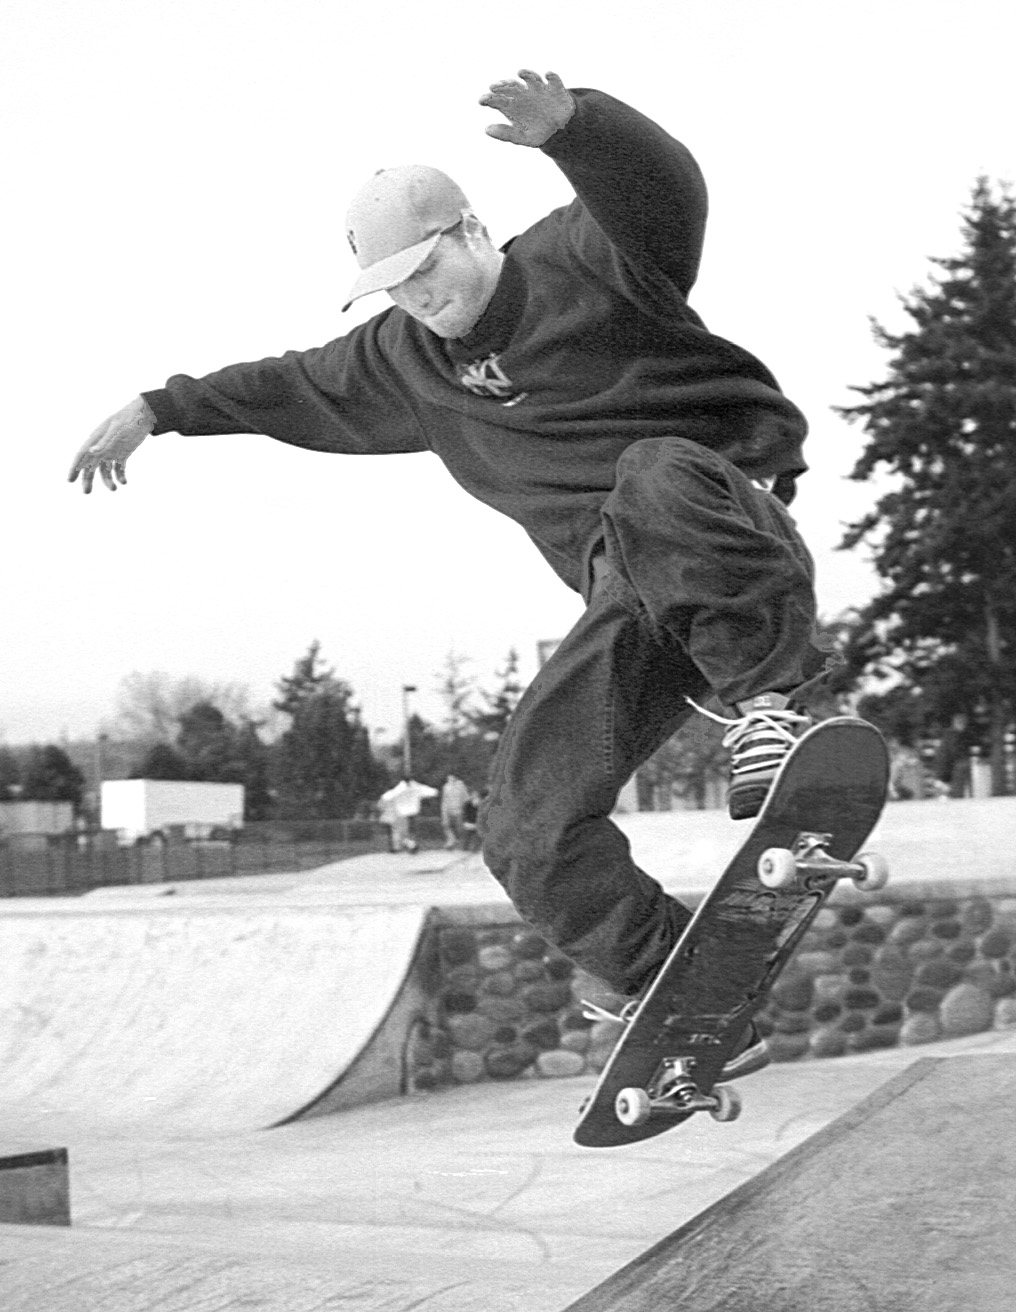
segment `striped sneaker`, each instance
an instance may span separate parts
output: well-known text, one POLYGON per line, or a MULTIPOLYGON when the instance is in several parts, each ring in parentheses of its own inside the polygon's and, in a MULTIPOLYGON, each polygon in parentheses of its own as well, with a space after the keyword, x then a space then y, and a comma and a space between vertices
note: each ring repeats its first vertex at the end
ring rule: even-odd
POLYGON ((728 808, 731 818, 737 820, 755 817, 760 811, 780 765, 797 740, 813 723, 811 717, 788 708, 789 698, 783 694, 770 692, 759 695, 737 704, 738 715, 732 719, 717 715, 688 700, 693 707, 715 721, 727 725, 728 729, 722 741, 723 746, 731 750, 730 783, 728 794, 728 808))
POLYGON ((788 696, 776 693, 765 693, 738 704, 739 718, 729 721, 730 726, 722 744, 731 750, 730 783, 728 794, 728 808, 731 818, 736 820, 756 817, 761 809, 780 765, 798 739, 813 723, 810 716, 788 709, 788 696))

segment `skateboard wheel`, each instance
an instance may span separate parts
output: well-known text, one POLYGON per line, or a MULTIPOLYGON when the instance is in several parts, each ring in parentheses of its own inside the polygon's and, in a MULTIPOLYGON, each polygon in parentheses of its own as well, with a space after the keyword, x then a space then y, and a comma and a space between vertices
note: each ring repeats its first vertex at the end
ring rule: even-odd
POLYGON ((743 1105, 739 1093, 729 1085, 716 1085, 713 1090, 713 1094, 716 1099, 716 1106, 709 1112, 713 1119, 719 1122, 728 1122, 737 1119, 741 1113, 743 1105))
POLYGON ((791 886, 797 881, 797 864, 793 851, 783 848, 771 848, 764 851, 758 861, 757 872, 761 883, 766 887, 772 889, 779 889, 791 886))
POLYGON ((888 861, 879 853, 862 853, 855 859, 862 868, 862 873, 853 875, 853 882, 858 889, 866 891, 873 891, 883 888, 888 881, 889 873, 888 861))
POLYGON ((615 1101, 615 1113, 621 1124, 631 1127, 640 1126, 649 1120, 652 1108, 651 1101, 648 1093, 643 1088, 624 1088, 617 1094, 615 1101))

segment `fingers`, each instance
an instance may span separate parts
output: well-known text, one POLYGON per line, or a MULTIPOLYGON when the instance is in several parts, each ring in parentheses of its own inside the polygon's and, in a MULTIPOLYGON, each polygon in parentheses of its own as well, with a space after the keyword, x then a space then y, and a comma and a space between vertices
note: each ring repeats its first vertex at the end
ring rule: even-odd
POLYGON ((83 489, 85 493, 91 492, 95 474, 98 472, 105 487, 112 492, 116 492, 118 484, 126 485, 125 463, 121 461, 114 461, 104 460, 85 469, 83 479, 83 489))
POLYGON ((92 490, 95 476, 98 471, 102 481, 108 490, 114 493, 117 489, 117 484, 126 484, 125 468, 122 462, 113 463, 103 462, 97 465, 85 468, 82 475, 82 489, 85 494, 90 494, 92 490))
POLYGON ((574 111, 574 101, 556 73, 547 72, 546 79, 534 70, 522 68, 515 79, 502 79, 491 84, 488 92, 480 98, 480 104, 494 109, 509 120, 508 124, 495 124, 485 127, 486 134, 498 140, 530 147, 539 147, 568 121, 574 111))
POLYGON ((76 456, 68 475, 68 481, 75 482, 81 475, 83 492, 88 495, 92 490, 96 471, 105 485, 110 491, 116 491, 117 483, 126 484, 125 460, 113 460, 109 454, 102 455, 107 445, 105 438, 107 425, 93 434, 76 456))
POLYGON ((511 101, 521 94, 541 90, 548 87, 554 90, 563 89, 563 83, 556 73, 548 72, 545 80, 539 73, 529 69, 520 69, 516 78, 501 79, 490 84, 489 91, 480 99, 479 104, 497 107, 494 99, 511 101))
POLYGON ((545 77, 530 69, 520 69, 517 75, 517 79, 509 79, 499 85, 518 86, 519 79, 530 90, 541 89, 555 79, 559 83, 561 82, 556 73, 548 72, 545 77))
POLYGON ((102 447, 102 443, 107 425, 105 425, 94 431, 76 455, 69 471, 68 480, 73 483, 81 474, 83 491, 87 494, 91 492, 95 472, 98 462, 95 458, 102 447))
POLYGON ((92 448, 95 444, 97 433, 93 434, 76 454, 69 471, 68 478, 70 482, 74 482, 80 473, 87 472, 88 464, 88 458, 92 448))
POLYGON ((142 397, 130 403, 95 429, 77 453, 69 472, 69 481, 74 482, 81 474, 83 491, 90 494, 97 472, 108 490, 116 491, 118 486, 126 485, 126 462, 151 432, 156 423, 155 415, 142 397))
POLYGON ((478 103, 482 106, 494 108, 502 111, 513 102, 512 89, 518 90, 517 84, 502 84, 492 84, 489 92, 480 97, 478 103))

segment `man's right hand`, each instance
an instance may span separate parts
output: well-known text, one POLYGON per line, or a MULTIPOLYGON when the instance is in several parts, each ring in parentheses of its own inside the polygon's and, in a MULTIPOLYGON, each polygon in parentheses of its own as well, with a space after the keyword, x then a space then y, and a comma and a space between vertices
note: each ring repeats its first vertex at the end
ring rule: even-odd
POLYGON ((109 491, 117 491, 117 483, 126 484, 125 464, 127 460, 153 430, 156 423, 156 416, 143 398, 139 396, 99 426, 91 435, 78 452, 70 469, 69 481, 74 482, 81 474, 83 491, 87 494, 91 492, 94 478, 97 470, 109 491))
POLYGON ((540 147, 556 132, 565 126, 575 112, 575 100, 556 73, 548 72, 545 79, 533 70, 522 69, 516 78, 494 82, 478 103, 498 110, 510 121, 506 124, 494 124, 486 127, 486 133, 499 140, 534 148, 540 147))

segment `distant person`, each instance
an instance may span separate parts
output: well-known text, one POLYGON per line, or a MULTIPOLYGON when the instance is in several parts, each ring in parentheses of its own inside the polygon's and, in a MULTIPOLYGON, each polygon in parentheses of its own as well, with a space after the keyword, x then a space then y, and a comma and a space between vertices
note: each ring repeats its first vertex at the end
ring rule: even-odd
POLYGON ((441 790, 440 815, 446 850, 453 850, 462 846, 463 836, 463 811, 469 796, 469 791, 465 783, 453 774, 449 772, 441 790))
MULTIPOLYGON (((758 814, 782 760, 809 724, 808 691, 826 661, 817 639, 812 560, 787 509, 803 471, 806 422, 766 366, 746 349, 710 332, 688 302, 702 255, 707 209, 705 181, 689 150, 644 114, 601 91, 566 87, 556 74, 526 71, 493 84, 480 101, 505 117, 486 132, 555 163, 576 192, 574 198, 498 248, 457 183, 435 168, 412 164, 379 170, 356 194, 344 230, 360 271, 345 301, 384 291, 394 304, 326 345, 194 377, 178 373, 104 422, 81 447, 69 473, 89 492, 97 473, 110 491, 125 481, 125 462, 150 433, 256 433, 315 451, 379 454, 431 451, 470 494, 519 522, 565 584, 583 596, 588 608, 527 689, 499 746, 490 797, 481 811, 485 862, 528 922, 576 962, 634 999, 649 986, 692 913, 634 864, 627 841, 609 818, 622 785, 710 694, 720 704, 731 756, 730 813, 741 820, 758 814)), ((748 1023, 725 1079, 759 1068, 769 1057, 748 1023)), ((770 194, 740 197, 749 229, 752 207, 782 204, 780 169, 774 168, 770 194)), ((779 296, 779 271, 765 267, 744 298, 779 296)))
POLYGON ((462 818, 463 844, 464 851, 475 852, 479 847, 478 819, 480 800, 479 794, 474 791, 469 793, 463 806, 462 818))
POLYGON ((437 789, 410 779, 403 778, 395 786, 384 793, 379 800, 381 821, 389 826, 391 852, 412 852, 418 851, 418 843, 412 834, 412 821, 420 813, 422 800, 437 795, 437 789))
POLYGON ((972 795, 971 751, 976 742, 976 732, 971 728, 968 718, 963 714, 956 714, 952 718, 949 726, 941 736, 935 756, 934 769, 936 777, 945 787, 950 798, 960 799, 972 795))
POLYGON ((892 800, 921 800, 927 795, 925 767, 918 752, 912 747, 895 738, 890 738, 888 742, 890 761, 889 795, 892 800))

